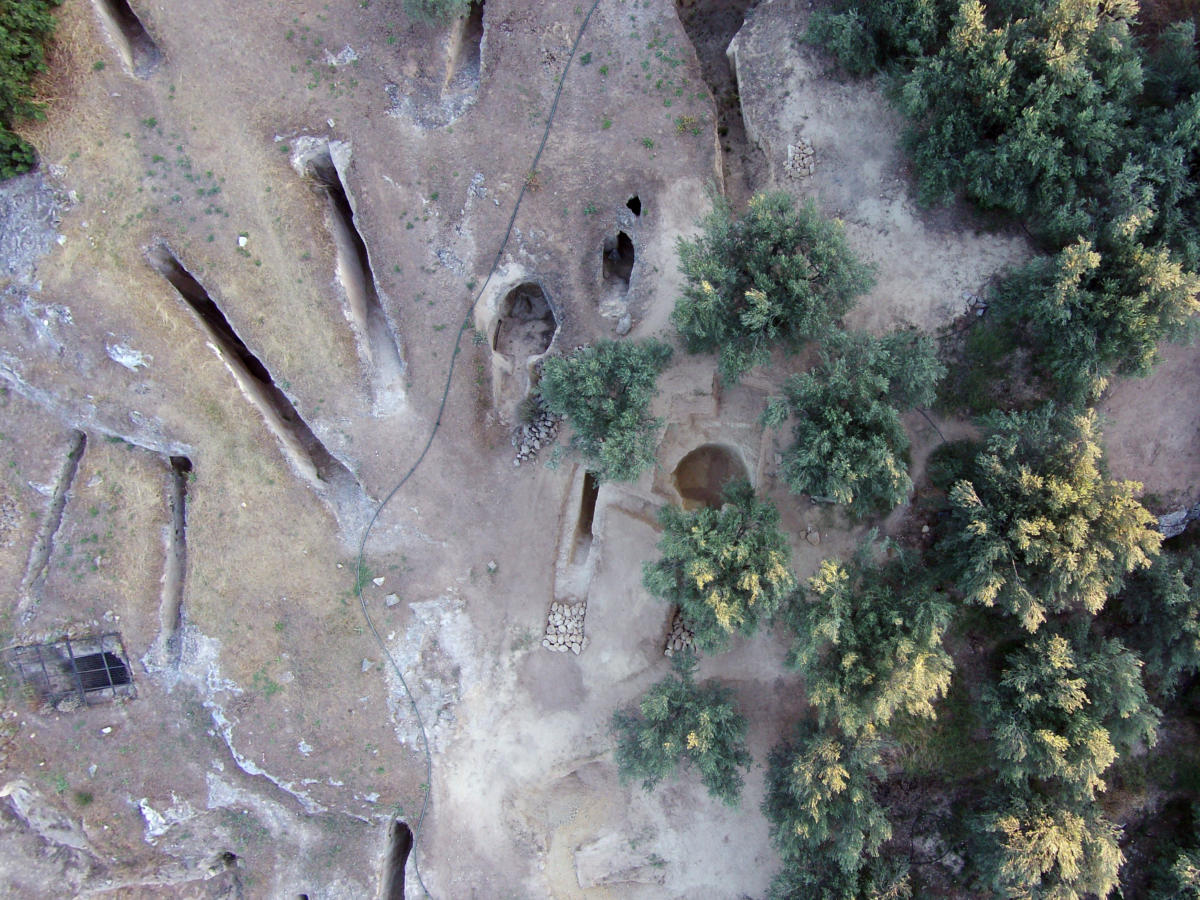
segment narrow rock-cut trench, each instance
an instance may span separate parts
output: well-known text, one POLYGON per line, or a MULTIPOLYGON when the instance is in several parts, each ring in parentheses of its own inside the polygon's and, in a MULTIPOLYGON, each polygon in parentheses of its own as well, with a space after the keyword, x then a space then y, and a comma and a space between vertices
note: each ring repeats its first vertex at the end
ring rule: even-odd
POLYGON ((53 549, 55 537, 61 527, 65 509, 78 468, 86 448, 86 435, 81 431, 75 431, 67 454, 56 478, 48 509, 31 550, 22 587, 26 597, 22 599, 23 604, 30 599, 29 594, 45 576, 53 549))
POLYGON ((571 562, 576 565, 583 564, 587 559, 592 546, 594 536, 593 525, 600 484, 593 473, 587 472, 584 477, 579 513, 572 552, 571 562))
POLYGON ((403 399, 405 367, 396 336, 380 298, 366 244, 356 224, 353 200, 335 163, 328 143, 323 143, 306 158, 306 169, 323 188, 329 203, 328 223, 335 243, 337 278, 345 293, 349 317, 359 337, 360 350, 373 370, 377 409, 392 409, 403 399))
POLYGON ((93 4, 108 34, 116 47, 126 69, 135 76, 144 79, 149 77, 161 59, 160 50, 127 0, 93 0, 93 4))
POLYGON ((394 820, 389 827, 388 845, 384 862, 381 896, 382 900, 405 900, 405 867, 413 845, 413 835, 409 826, 401 820, 394 820))
POLYGON ((677 0, 677 14, 696 52, 703 76, 715 99, 717 111, 717 126, 722 155, 722 164, 725 195, 737 210, 743 208, 758 185, 762 184, 766 171, 766 163, 761 149, 747 139, 735 72, 726 52, 756 0, 677 0))
POLYGON ((352 473, 327 450, 289 400, 278 387, 267 369, 235 332, 221 310, 203 287, 164 244, 158 244, 148 251, 147 258, 151 266, 171 284, 191 309, 244 395, 262 414, 268 427, 280 442, 285 456, 296 471, 313 486, 322 492, 331 491, 335 500, 349 500, 361 495, 361 487, 352 473))
POLYGON ((451 43, 443 89, 468 90, 477 87, 480 78, 482 59, 482 43, 484 35, 484 0, 474 0, 470 5, 466 15, 457 20, 451 39, 451 43))
POLYGON ((183 615, 183 596, 187 561, 186 522, 187 485, 192 469, 191 459, 184 456, 169 457, 169 475, 167 501, 170 519, 164 535, 165 549, 165 565, 161 588, 159 634, 156 652, 159 665, 176 665, 179 660, 179 636, 183 615))

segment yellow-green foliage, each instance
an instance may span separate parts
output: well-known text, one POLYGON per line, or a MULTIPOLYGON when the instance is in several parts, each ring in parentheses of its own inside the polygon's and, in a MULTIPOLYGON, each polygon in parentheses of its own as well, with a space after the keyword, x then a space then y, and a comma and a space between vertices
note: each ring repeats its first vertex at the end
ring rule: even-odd
POLYGON ((790 569, 787 543, 778 527, 778 512, 771 502, 758 500, 748 482, 733 482, 725 489, 725 504, 721 509, 703 508, 688 513, 671 506, 663 507, 658 516, 664 532, 658 546, 663 557, 644 566, 643 582, 648 591, 666 601, 678 604, 699 648, 709 650, 722 648, 733 633, 753 634, 759 623, 770 618, 796 582, 790 569))

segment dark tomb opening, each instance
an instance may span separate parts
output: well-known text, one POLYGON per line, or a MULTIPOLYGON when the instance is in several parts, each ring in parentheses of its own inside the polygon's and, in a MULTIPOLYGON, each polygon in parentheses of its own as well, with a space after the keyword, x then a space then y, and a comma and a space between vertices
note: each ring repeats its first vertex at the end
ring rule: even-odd
POLYGON ((536 283, 528 282, 517 286, 508 292, 500 306, 500 316, 492 347, 498 352, 521 363, 529 357, 543 354, 549 347, 559 324, 543 289, 536 283))
POLYGON ((716 444, 705 444, 688 453, 677 465, 673 474, 673 484, 683 500, 684 509, 694 509, 704 506, 718 508, 723 504, 722 496, 725 485, 730 481, 749 478, 746 469, 738 454, 729 448, 716 444))
POLYGON ((384 880, 382 894, 383 900, 405 900, 405 869, 408 858, 413 846, 413 835, 409 826, 401 820, 394 820, 389 828, 387 856, 385 860, 384 880))
POLYGON ((603 272, 605 280, 619 280, 627 287, 630 281, 635 261, 635 249, 631 238, 623 231, 619 231, 615 238, 606 239, 604 246, 603 259, 603 272))

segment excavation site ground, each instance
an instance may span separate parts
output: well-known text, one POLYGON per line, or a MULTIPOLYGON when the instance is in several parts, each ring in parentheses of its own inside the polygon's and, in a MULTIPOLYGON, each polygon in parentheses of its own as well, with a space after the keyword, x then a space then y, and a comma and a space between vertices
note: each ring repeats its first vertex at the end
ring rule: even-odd
MULTIPOLYGON (((395 0, 217 0, 204 4, 66 0, 41 84, 48 115, 21 128, 40 153, 37 170, 0 184, 0 573, 6 687, 0 733, 0 895, 25 897, 470 898, 764 898, 779 862, 760 811, 768 753, 807 711, 803 686, 785 668, 786 638, 765 630, 699 662, 698 676, 728 685, 747 720, 751 765, 739 807, 716 801, 686 767, 651 792, 618 779, 609 720, 665 676, 689 640, 672 607, 647 593, 641 574, 659 539, 658 508, 716 506, 726 481, 741 477, 778 505, 797 577, 807 579, 824 558, 850 555, 874 525, 890 536, 920 528, 908 503, 877 522, 853 523, 840 508, 790 493, 778 469, 790 433, 761 424, 766 401, 816 354, 776 355, 731 386, 718 379, 715 356, 684 354, 669 317, 681 289, 676 240, 695 235, 717 192, 741 210, 756 191, 783 190, 842 223, 850 248, 877 272, 845 323, 876 335, 902 325, 932 333, 962 323, 996 274, 1033 254, 1023 229, 979 218, 966 204, 927 208, 915 201, 899 116, 875 80, 846 80, 822 51, 800 40, 812 9, 807 1, 485 0, 448 24, 414 22, 395 0), (567 446, 570 424, 528 408, 543 360, 597 340, 653 338, 676 345, 650 411, 663 419, 653 467, 634 482, 599 481, 567 446)), ((1111 475, 1141 482, 1156 516, 1200 502, 1200 349, 1171 345, 1150 378, 1115 380, 1100 405, 1111 475)), ((969 419, 915 410, 904 415, 914 484, 938 444, 978 433, 969 419)))

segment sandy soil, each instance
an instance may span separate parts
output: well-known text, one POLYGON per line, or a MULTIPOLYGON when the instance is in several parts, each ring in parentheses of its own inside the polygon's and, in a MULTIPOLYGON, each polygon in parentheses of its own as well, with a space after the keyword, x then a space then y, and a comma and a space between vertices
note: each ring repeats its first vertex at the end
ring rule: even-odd
MULTIPOLYGON (((680 460, 703 443, 731 448, 761 492, 778 502, 800 576, 856 545, 869 528, 785 492, 774 471, 788 437, 757 424, 766 399, 807 357, 779 358, 732 389, 717 386, 712 358, 679 358, 661 380, 659 468, 632 485, 601 485, 587 541, 577 536, 584 477, 576 462, 514 467, 508 424, 522 391, 515 358, 544 343, 546 319, 536 316, 493 344, 504 295, 527 278, 542 284, 558 325, 551 351, 622 331, 671 339, 668 316, 679 288, 675 244, 707 209, 704 186, 721 177, 717 105, 672 2, 600 3, 561 93, 554 129, 535 172, 529 166, 583 11, 573 3, 486 0, 479 46, 452 28, 407 23, 394 3, 212 3, 205 13, 134 1, 162 56, 153 72, 132 73, 89 3, 63 5, 48 121, 31 129, 57 197, 59 222, 37 252, 35 267, 1 275, 0 554, 5 642, 26 643, 84 631, 119 630, 133 668, 137 699, 70 712, 29 705, 10 683, 0 724, 0 831, 13 852, 0 861, 0 885, 19 896, 141 896, 362 898, 381 891, 392 822, 415 823, 427 786, 433 798, 408 871, 408 897, 420 896, 414 860, 434 897, 760 897, 777 867, 759 808, 766 752, 806 709, 801 685, 781 671, 782 641, 764 634, 702 664, 701 674, 730 684, 749 720, 754 765, 739 809, 714 804, 689 772, 648 794, 616 780, 608 719, 669 669, 662 650, 671 612, 640 588, 640 565, 654 552, 657 507, 680 501, 671 477, 680 460), (334 227, 327 190, 294 166, 313 138, 329 144, 404 373, 397 403, 378 402, 394 385, 354 288, 344 272, 354 240, 334 227), (253 402, 253 380, 145 256, 156 245, 170 247, 294 410, 270 425, 253 402), (377 520, 361 577, 368 609, 412 689, 433 750, 430 781, 415 716, 397 676, 369 634, 354 598, 355 548, 368 515, 419 455, 435 420, 441 428, 422 465, 377 520), (356 484, 346 493, 304 475, 306 459, 286 438, 289 417, 299 417, 356 484), (578 656, 539 645, 554 600, 587 601, 587 647, 578 656), (180 621, 170 616, 171 561, 177 553, 172 457, 188 458, 180 621), (633 266, 605 279, 604 255, 623 231, 634 245, 633 266), (528 187, 507 246, 499 244, 522 184, 528 187), (462 322, 468 322, 443 409, 447 370, 462 322)), ((763 169, 735 160, 744 189, 780 186, 843 218, 852 247, 878 264, 878 285, 849 318, 858 328, 939 327, 998 269, 1028 253, 1017 235, 982 231, 962 210, 923 211, 909 201, 895 118, 875 86, 828 79, 819 56, 793 42, 805 4, 782 0, 757 7, 734 45, 746 134, 763 147, 763 169), (817 173, 800 181, 786 173, 787 146, 803 134, 817 150, 817 173)), ((1182 350, 1139 387, 1172 397, 1150 443, 1134 421, 1148 395, 1118 383, 1109 402, 1114 472, 1160 492, 1195 483, 1186 411, 1196 355, 1182 350)), ((916 476, 940 434, 918 415, 908 417, 916 476)), ((936 422, 948 438, 963 433, 963 423, 936 422)), ((882 526, 904 529, 903 507, 882 526)))

